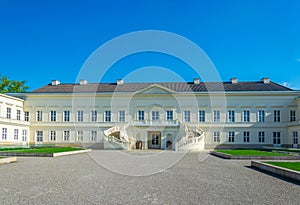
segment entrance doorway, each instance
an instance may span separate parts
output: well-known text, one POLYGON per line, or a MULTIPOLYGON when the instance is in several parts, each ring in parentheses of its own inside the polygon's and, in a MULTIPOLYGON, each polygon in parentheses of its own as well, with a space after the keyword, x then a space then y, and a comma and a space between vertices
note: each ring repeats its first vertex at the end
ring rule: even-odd
POLYGON ((166 149, 168 150, 172 150, 172 142, 171 141, 167 141, 166 144, 166 149))
POLYGON ((142 149, 142 141, 137 141, 136 144, 136 149, 142 149))
POLYGON ((148 149, 161 149, 161 132, 148 132, 148 149))

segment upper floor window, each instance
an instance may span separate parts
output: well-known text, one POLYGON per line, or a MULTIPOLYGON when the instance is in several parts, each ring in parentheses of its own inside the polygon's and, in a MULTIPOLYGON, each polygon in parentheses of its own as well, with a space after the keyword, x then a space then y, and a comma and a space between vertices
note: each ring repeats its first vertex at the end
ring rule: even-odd
POLYGON ((214 110, 213 113, 213 121, 216 122, 220 122, 220 111, 218 110, 214 110))
POLYGON ((77 121, 79 122, 83 122, 83 111, 77 111, 77 121))
POLYGON ((104 118, 105 122, 111 122, 111 111, 110 110, 106 110, 104 114, 104 118))
POLYGON ((7 108, 7 118, 9 118, 10 120, 11 116, 11 108, 7 108))
POLYGON ((190 122, 190 112, 191 111, 188 110, 184 111, 184 122, 190 122))
POLYGON ((124 110, 120 110, 119 113, 119 122, 125 122, 125 111, 124 110))
POLYGON ((274 110, 274 122, 280 122, 280 110, 274 110))
POLYGON ((64 122, 69 122, 70 120, 70 111, 66 110, 68 111, 64 111, 64 115, 63 118, 64 122))
POLYGON ((138 113, 137 120, 140 121, 144 121, 144 111, 143 110, 139 110, 138 113))
POLYGON ((243 113, 243 122, 250 122, 250 111, 248 110, 244 110, 243 113))
POLYGON ((203 110, 199 110, 199 114, 198 112, 199 117, 198 121, 201 122, 205 122, 205 111, 203 110))
POLYGON ((228 113, 228 122, 235 122, 235 111, 233 110, 229 110, 228 113))
POLYGON ((91 121, 93 122, 97 122, 97 112, 98 111, 94 110, 92 111, 91 112, 91 121))
POLYGON ((21 110, 17 110, 17 120, 21 120, 21 110))
POLYGON ((294 110, 290 110, 290 120, 291 122, 296 121, 296 111, 294 110))
POLYGON ((37 111, 36 114, 36 120, 38 121, 42 121, 42 113, 44 112, 40 111, 37 111))
POLYGON ((173 111, 171 110, 167 110, 166 115, 167 122, 168 121, 172 121, 173 119, 173 111))
POLYGON ((50 120, 51 122, 55 122, 56 120, 56 111, 50 111, 50 120))
POLYGON ((262 143, 265 142, 265 132, 263 131, 259 131, 258 134, 258 142, 262 143))
POLYGON ((261 122, 265 122, 265 111, 263 110, 259 110, 258 113, 258 120, 256 121, 261 122))
POLYGON ((235 132, 231 131, 229 131, 228 136, 228 141, 230 142, 234 142, 235 141, 234 137, 235 139, 235 132))
POLYGON ((152 111, 152 121, 158 121, 159 119, 159 111, 152 111))
POLYGON ((25 121, 29 121, 29 113, 30 112, 26 111, 24 113, 24 119, 25 121))

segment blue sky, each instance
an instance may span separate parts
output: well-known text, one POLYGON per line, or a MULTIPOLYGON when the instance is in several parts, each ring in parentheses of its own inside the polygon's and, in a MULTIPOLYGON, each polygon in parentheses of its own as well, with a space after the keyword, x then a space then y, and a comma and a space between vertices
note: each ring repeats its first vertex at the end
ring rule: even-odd
MULTIPOLYGON (((145 1, 83 0, 28 0, 24 1, 8 0, 0 0, 0 73, 17 80, 25 80, 32 90, 49 83, 53 78, 65 83, 71 83, 75 82, 80 69, 89 56, 99 47, 106 42, 120 35, 131 32, 143 30, 160 30, 175 33, 191 40, 204 50, 213 62, 223 81, 227 81, 232 77, 238 77, 240 81, 254 81, 259 80, 263 77, 270 77, 272 81, 287 85, 300 90, 300 1, 279 0, 275 1, 261 0, 219 1, 215 0, 209 1, 192 0, 188 1, 161 0, 145 1)), ((195 77, 195 73, 184 63, 171 56, 148 52, 129 56, 121 60, 111 67, 102 80, 104 82, 114 82, 118 78, 123 78, 131 72, 131 80, 138 81, 171 81, 181 78, 189 82, 195 77), (152 66, 167 68, 176 75, 171 76, 161 70, 137 69, 152 66)))

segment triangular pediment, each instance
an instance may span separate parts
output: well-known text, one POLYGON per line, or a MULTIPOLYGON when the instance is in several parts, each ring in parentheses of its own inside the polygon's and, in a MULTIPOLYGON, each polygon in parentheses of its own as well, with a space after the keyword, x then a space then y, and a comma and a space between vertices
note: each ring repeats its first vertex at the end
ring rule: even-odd
POLYGON ((152 84, 154 85, 151 85, 143 89, 136 92, 136 94, 171 94, 175 93, 175 91, 167 88, 163 86, 156 84, 152 84))

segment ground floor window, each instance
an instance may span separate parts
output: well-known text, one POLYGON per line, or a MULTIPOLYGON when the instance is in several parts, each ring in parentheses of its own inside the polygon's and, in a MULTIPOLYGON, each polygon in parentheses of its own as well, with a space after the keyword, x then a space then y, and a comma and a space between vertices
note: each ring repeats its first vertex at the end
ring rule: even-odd
POLYGON ((243 141, 245 142, 249 142, 250 140, 250 132, 248 131, 244 131, 244 136, 243 141))
POLYGON ((298 144, 298 132, 294 131, 293 132, 293 144, 298 144))
POLYGON ((97 131, 91 131, 90 141, 97 141, 97 131))
POLYGON ((230 142, 234 142, 235 141, 234 136, 235 138, 235 132, 231 131, 228 133, 228 141, 230 142))
POLYGON ((36 131, 36 141, 39 142, 43 142, 43 131, 36 131))
POLYGON ((25 142, 27 141, 27 130, 22 130, 22 141, 25 142))
POLYGON ((77 137, 76 141, 83 141, 83 131, 77 131, 77 137))
POLYGON ((6 140, 7 138, 7 128, 2 128, 2 140, 6 140))
POLYGON ((216 142, 220 142, 220 132, 219 131, 215 131, 213 134, 213 141, 216 142))
POLYGON ((259 131, 258 134, 258 141, 261 143, 265 142, 265 132, 261 131, 259 131))
POLYGON ((281 144, 280 133, 281 132, 273 132, 273 144, 281 144))
POLYGON ((50 131, 50 141, 56 141, 56 131, 50 131))
POLYGON ((64 131, 63 140, 65 141, 69 141, 70 135, 70 131, 64 131))
POLYGON ((14 140, 18 140, 19 132, 19 130, 18 129, 14 129, 14 140))

